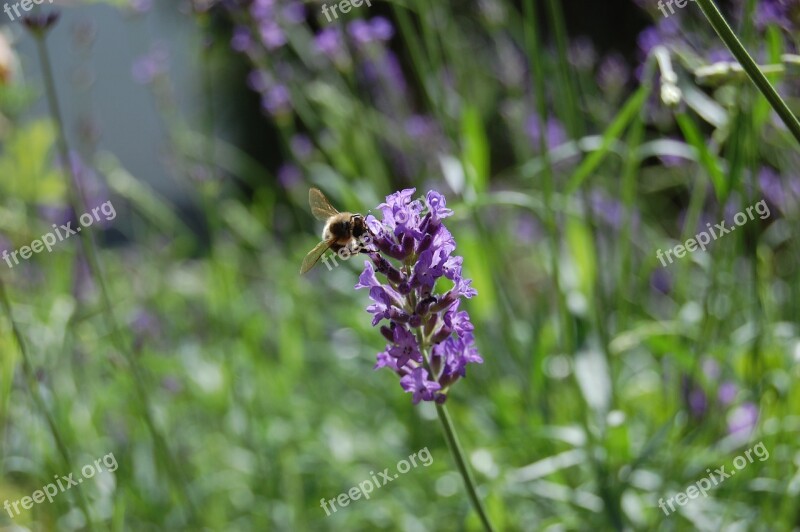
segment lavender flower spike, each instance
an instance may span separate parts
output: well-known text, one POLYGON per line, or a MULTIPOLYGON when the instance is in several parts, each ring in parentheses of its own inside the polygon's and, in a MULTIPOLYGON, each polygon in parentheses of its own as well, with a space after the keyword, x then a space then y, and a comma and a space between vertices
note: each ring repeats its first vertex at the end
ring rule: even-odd
POLYGON ((413 404, 423 401, 445 402, 450 387, 459 379, 466 376, 466 365, 483 362, 477 350, 472 332, 474 328, 467 313, 459 308, 461 297, 470 298, 477 294, 469 279, 462 277, 462 258, 453 254, 457 244, 441 221, 452 214, 443 195, 430 190, 423 199, 411 200, 416 189, 406 189, 389 196, 378 208, 382 214, 382 221, 367 215, 366 222, 372 234, 375 249, 368 251, 371 261, 366 261, 356 289, 367 288, 372 302, 366 309, 372 316, 372 326, 381 325, 380 330, 389 343, 384 351, 378 354, 375 368, 388 367, 400 376, 401 387, 412 395, 413 404), (444 276, 453 286, 448 290, 436 290, 436 284, 444 276), (383 277, 382 283, 376 273, 383 277))

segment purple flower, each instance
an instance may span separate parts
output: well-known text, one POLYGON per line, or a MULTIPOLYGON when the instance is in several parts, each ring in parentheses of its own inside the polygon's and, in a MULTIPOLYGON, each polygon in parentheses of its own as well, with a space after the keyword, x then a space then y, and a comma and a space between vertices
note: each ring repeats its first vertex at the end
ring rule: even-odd
POLYGON ((290 147, 293 154, 299 161, 303 161, 309 159, 313 153, 314 146, 310 139, 306 135, 300 134, 295 134, 290 140, 290 147))
POLYGON ((757 4, 755 18, 756 25, 762 30, 769 25, 777 25, 789 30, 793 30, 792 15, 797 10, 796 1, 790 0, 763 0, 757 4))
POLYGON ((735 399, 738 392, 737 386, 732 382, 726 381, 719 387, 717 396, 719 401, 723 406, 727 406, 731 404, 735 399))
POLYGON ((153 1, 151 0, 131 0, 130 6, 136 13, 143 14, 148 12, 152 9, 153 1))
POLYGON ((755 428, 758 418, 758 408, 753 402, 746 402, 731 412, 728 416, 728 433, 732 435, 742 432, 746 434, 750 432, 755 428))
POLYGON ((618 53, 612 53, 605 57, 598 68, 597 77, 598 85, 605 91, 615 91, 620 89, 625 86, 630 77, 630 68, 622 55, 618 53))
POLYGON ((306 11, 302 2, 296 0, 292 0, 283 8, 282 12, 284 19, 291 24, 299 24, 305 21, 306 15, 306 11))
POLYGON ((704 358, 702 362, 702 368, 704 373, 709 380, 715 380, 719 377, 720 373, 720 368, 719 364, 715 359, 711 358, 704 358))
POLYGON ((340 32, 335 27, 328 27, 319 32, 314 39, 314 43, 317 50, 324 55, 330 58, 334 58, 344 49, 340 32))
POLYGON ((580 69, 588 69, 595 65, 597 57, 596 49, 590 38, 580 36, 572 40, 567 51, 567 56, 570 62, 576 67, 580 69))
POLYGON ((405 130, 408 135, 413 138, 426 137, 434 135, 437 131, 436 121, 429 117, 421 115, 413 115, 405 121, 405 130))
POLYGON ((167 51, 162 44, 158 43, 153 46, 149 52, 135 61, 131 70, 132 76, 135 82, 143 85, 152 83, 156 78, 165 73, 168 69, 169 64, 167 51))
POLYGON ((412 400, 414 404, 418 404, 421 400, 430 401, 434 400, 434 392, 440 390, 441 386, 439 383, 429 380, 428 372, 422 367, 417 367, 411 371, 409 375, 402 377, 400 381, 401 385, 405 391, 413 393, 412 400))
MULTIPOLYGON (((549 118, 546 123, 545 139, 546 145, 549 150, 561 145, 567 141, 567 135, 561 123, 556 118, 549 118)), ((534 113, 527 118, 525 128, 527 134, 531 140, 534 148, 538 150, 542 134, 541 132, 538 115, 534 113)))
POLYGON ((349 23, 347 27, 347 32, 356 43, 360 45, 365 45, 374 42, 390 40, 394 34, 394 29, 390 22, 383 17, 376 17, 369 21, 357 19, 349 23))
POLYGON ((241 26, 235 26, 231 40, 231 47, 238 52, 246 52, 252 49, 254 44, 250 31, 248 28, 241 26))
POLYGON ((271 78, 270 74, 263 70, 253 70, 249 72, 246 78, 246 83, 251 90, 261 93, 265 92, 271 83, 271 78))
POLYGON ((277 176, 278 182, 286 189, 291 188, 301 182, 302 178, 302 173, 297 166, 290 164, 284 164, 278 169, 277 176))
POLYGON ((701 419, 706 414, 708 405, 707 397, 703 389, 688 375, 683 375, 681 382, 681 389, 683 401, 688 408, 689 413, 693 419, 701 419))
POLYGON ((673 283, 672 278, 669 272, 666 268, 656 268, 651 275, 650 282, 651 287, 662 294, 668 294, 671 292, 673 283))
POLYGON ((419 363, 423 361, 418 346, 417 341, 413 334, 403 327, 395 327, 394 332, 394 345, 387 348, 387 353, 391 356, 397 359, 397 366, 402 367, 406 365, 410 359, 419 363))
POLYGON ((374 39, 382 41, 388 41, 394 36, 394 29, 391 23, 386 18, 378 16, 374 18, 370 21, 370 28, 374 39))
POLYGON ((784 186, 781 175, 771 168, 765 167, 760 170, 758 176, 759 186, 764 196, 768 202, 776 206, 781 212, 786 213, 793 211, 800 205, 800 180, 795 176, 787 178, 787 186, 784 186))
POLYGON ((44 34, 57 23, 60 17, 60 11, 54 11, 48 12, 40 11, 23 17, 22 20, 23 25, 31 32, 35 34, 42 35, 44 34))
POLYGON ((276 22, 271 20, 268 20, 259 25, 259 32, 262 41, 267 50, 274 50, 279 48, 286 44, 287 40, 284 32, 276 22))
POLYGON ((268 111, 272 115, 276 115, 285 113, 289 111, 291 107, 291 96, 288 89, 283 85, 277 84, 268 89, 262 97, 262 107, 268 111))
POLYGON ((351 38, 358 44, 367 44, 373 41, 373 37, 371 27, 365 20, 357 19, 350 22, 347 26, 347 31, 351 38))
POLYGON ((435 191, 428 192, 424 198, 412 200, 415 189, 405 189, 390 195, 377 208, 382 214, 381 221, 370 215, 365 219, 370 232, 370 248, 367 252, 371 260, 366 263, 355 289, 367 288, 372 302, 366 309, 373 317, 372 326, 387 322, 380 327, 381 334, 390 342, 377 357, 376 369, 388 367, 400 376, 403 389, 413 394, 413 401, 445 401, 449 387, 465 375, 468 364, 484 362, 477 350, 473 334, 474 328, 466 311, 459 309, 461 297, 472 298, 478 293, 462 275, 463 258, 452 254, 456 247, 455 241, 441 221, 454 213, 446 205, 446 197, 435 191), (443 277, 449 279, 454 286, 449 290, 437 290, 437 281, 443 277))

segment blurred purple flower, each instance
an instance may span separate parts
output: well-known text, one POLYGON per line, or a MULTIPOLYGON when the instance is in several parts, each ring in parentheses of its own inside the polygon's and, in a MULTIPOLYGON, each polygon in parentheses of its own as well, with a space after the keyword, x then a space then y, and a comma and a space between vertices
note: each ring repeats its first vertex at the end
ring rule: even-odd
MULTIPOLYGON (((391 50, 386 50, 380 60, 365 59, 362 66, 364 77, 367 83, 373 86, 380 86, 379 84, 397 94, 404 94, 406 91, 406 83, 403 71, 397 56, 391 50)), ((379 97, 385 98, 385 91, 375 94, 379 97)))
POLYGON ((706 59, 711 63, 722 62, 736 62, 736 61, 728 49, 723 47, 716 47, 708 51, 706 55, 706 59))
POLYGON ((232 49, 238 52, 248 52, 253 49, 254 43, 250 30, 248 28, 241 26, 235 26, 231 40, 231 45, 232 49))
POLYGON ((709 380, 714 381, 719 377, 720 373, 720 368, 719 364, 715 359, 706 357, 702 362, 702 368, 705 375, 709 380))
POLYGON ((250 6, 250 14, 258 21, 268 20, 273 18, 275 14, 274 9, 276 4, 276 0, 254 0, 250 6))
POLYGON ((148 12, 152 9, 153 4, 153 0, 131 0, 130 3, 131 8, 136 12, 140 14, 144 14, 148 12))
MULTIPOLYGON (((546 145, 549 150, 561 145, 567 141, 567 135, 565 130, 561 123, 555 118, 550 117, 547 121, 546 125, 545 140, 546 145)), ((534 149, 538 150, 541 138, 541 133, 538 114, 534 113, 529 116, 525 124, 525 130, 533 145, 534 149)))
POLYGON ((361 19, 357 19, 350 22, 347 26, 347 34, 358 44, 367 44, 373 41, 372 31, 370 25, 365 21, 361 19))
POLYGON ((299 184, 302 180, 302 172, 296 165, 290 164, 284 164, 277 170, 277 179, 283 188, 289 189, 299 184))
POLYGON ((753 402, 746 402, 728 414, 728 434, 733 435, 742 432, 749 433, 755 428, 757 423, 759 414, 758 408, 753 402))
POLYGON ((691 417, 695 419, 700 419, 706 414, 708 407, 708 402, 707 397, 704 391, 692 378, 687 375, 683 375, 681 382, 682 397, 685 404, 691 417))
POLYGON ((594 44, 590 38, 582 36, 571 39, 567 52, 567 56, 570 62, 577 68, 587 70, 591 68, 595 65, 597 58, 597 53, 594 44))
POLYGON ((727 406, 731 404, 735 399, 738 392, 738 388, 734 383, 730 381, 726 381, 719 387, 718 392, 718 400, 722 406, 727 406))
POLYGON ((148 341, 161 335, 160 321, 154 314, 146 310, 140 309, 134 315, 130 321, 129 328, 134 335, 134 344, 137 351, 148 341))
POLYGON ((792 19, 792 15, 797 12, 798 8, 797 0, 763 0, 757 3, 756 8, 755 21, 758 28, 763 29, 770 25, 777 25, 789 30, 794 30, 792 19))
POLYGON ((647 56, 656 45, 667 45, 675 42, 675 38, 679 36, 681 28, 676 19, 678 17, 671 17, 669 18, 663 18, 658 21, 655 26, 651 26, 642 31, 637 38, 637 43, 639 48, 643 55, 647 56))
POLYGON ((354 41, 360 45, 365 45, 374 42, 388 41, 394 34, 394 29, 391 23, 385 17, 375 17, 369 21, 365 21, 361 19, 354 20, 347 25, 347 32, 354 41))
POLYGON ((281 84, 277 84, 265 90, 267 91, 262 96, 262 107, 268 111, 273 116, 289 112, 291 109, 291 95, 287 87, 281 84))
POLYGON ((271 83, 271 77, 269 73, 260 69, 249 71, 246 80, 247 86, 254 91, 260 93, 265 92, 271 83))
MULTIPOLYGON (((595 216, 601 221, 616 230, 621 228, 624 220, 625 212, 625 207, 620 201, 612 197, 600 189, 593 189, 590 195, 589 200, 590 207, 595 216)), ((640 221, 640 215, 634 206, 631 215, 631 227, 637 228, 640 221)))
POLYGON ((343 42, 341 33, 339 29, 335 27, 327 27, 318 33, 314 39, 314 44, 317 50, 324 55, 332 59, 338 56, 343 50, 343 42))
POLYGON ((52 11, 48 12, 40 11, 24 16, 21 20, 24 26, 31 32, 38 35, 43 35, 53 27, 58 21, 61 15, 60 11, 52 11))
POLYGON ((597 80, 598 84, 603 91, 615 91, 624 87, 630 78, 630 68, 621 54, 617 53, 612 53, 605 57, 598 68, 597 75, 597 80))
POLYGON ((300 161, 305 161, 313 154, 314 146, 309 137, 303 134, 296 134, 290 138, 290 148, 295 158, 300 161))
POLYGON ((413 138, 427 137, 433 135, 438 131, 436 121, 431 117, 423 115, 411 115, 405 122, 405 130, 408 135, 413 138))
POLYGON ((673 283, 671 274, 667 268, 658 268, 653 271, 650 280, 650 284, 652 288, 665 295, 671 292, 673 283))
POLYGON ((275 50, 285 45, 287 41, 286 35, 277 23, 272 20, 265 20, 259 24, 259 33, 264 46, 270 51, 275 50))
POLYGON ((786 186, 783 184, 783 180, 780 174, 770 167, 763 167, 759 172, 758 177, 759 187, 762 193, 769 203, 774 204, 782 213, 787 213, 797 209, 800 204, 800 178, 796 176, 785 178, 788 182, 786 186))
POLYGON ((306 9, 302 2, 295 0, 290 0, 287 5, 283 8, 282 13, 284 19, 291 24, 299 24, 305 21, 306 15, 306 9))
POLYGON ((462 277, 462 258, 452 254, 456 246, 454 239, 441 221, 454 213, 446 207, 445 196, 430 190, 423 200, 411 200, 416 189, 406 189, 389 196, 378 208, 382 214, 381 221, 370 215, 366 220, 369 230, 370 260, 366 263, 355 289, 367 288, 372 302, 366 309, 373 317, 373 327, 387 319, 390 324, 380 326, 381 334, 390 342, 384 351, 378 354, 375 369, 388 367, 400 375, 402 389, 413 394, 412 401, 445 401, 450 386, 465 375, 467 364, 484 362, 477 351, 472 333, 474 329, 467 313, 458 309, 460 299, 474 297, 477 293, 471 286, 471 280, 462 277), (444 293, 435 293, 436 282, 444 276, 455 285, 444 293), (375 274, 380 273, 388 282, 384 285, 375 274), (399 269, 394 260, 402 264, 399 269))
POLYGON ((388 41, 394 36, 394 28, 389 20, 381 16, 377 16, 370 20, 370 28, 374 39, 381 41, 388 41))
POLYGON ((169 58, 168 53, 163 43, 154 43, 149 52, 135 60, 132 66, 131 73, 135 82, 143 85, 152 83, 158 77, 166 73, 169 67, 169 58))

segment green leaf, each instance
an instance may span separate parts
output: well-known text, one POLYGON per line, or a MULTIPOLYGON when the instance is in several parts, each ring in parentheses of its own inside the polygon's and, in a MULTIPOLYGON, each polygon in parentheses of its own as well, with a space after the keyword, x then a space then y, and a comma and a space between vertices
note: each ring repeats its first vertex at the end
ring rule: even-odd
POLYGON ((721 162, 708 148, 706 140, 700 132, 694 121, 686 113, 676 113, 676 119, 681 130, 688 143, 696 149, 700 157, 700 163, 707 172, 712 182, 718 199, 723 198, 727 192, 728 185, 725 175, 723 174, 721 162))
POLYGON ((637 116, 649 93, 647 86, 642 86, 631 96, 622 109, 603 134, 601 144, 598 149, 586 157, 570 177, 566 189, 566 193, 571 194, 575 192, 586 178, 596 169, 605 158, 615 141, 620 138, 623 132, 637 116))
POLYGON ((3 178, 0 182, 0 192, 26 202, 37 203, 59 202, 65 194, 65 180, 61 173, 53 169, 49 155, 56 137, 55 129, 49 120, 37 120, 15 131, 6 144, 0 160, 0 174, 3 178))
POLYGON ((473 191, 480 194, 486 190, 490 168, 490 156, 487 137, 479 111, 473 106, 467 106, 463 112, 461 128, 462 134, 463 158, 466 169, 466 178, 473 191))

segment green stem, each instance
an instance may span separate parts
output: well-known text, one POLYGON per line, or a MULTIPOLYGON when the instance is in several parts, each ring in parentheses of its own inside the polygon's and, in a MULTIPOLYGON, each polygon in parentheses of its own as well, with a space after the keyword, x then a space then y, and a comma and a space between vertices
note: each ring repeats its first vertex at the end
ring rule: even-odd
MULTIPOLYGON (((101 267, 98 254, 90 234, 87 230, 79 235, 89 268, 99 287, 103 305, 105 309, 104 316, 107 324, 112 333, 111 338, 117 349, 125 355, 129 364, 145 424, 152 437, 176 490, 182 495, 192 516, 197 515, 193 501, 190 497, 187 480, 178 466, 178 462, 169 448, 166 438, 157 427, 150 410, 147 391, 145 387, 143 372, 134 354, 127 346, 114 313, 110 295, 101 267)), ((45 92, 51 116, 57 128, 57 147, 67 175, 70 179, 72 186, 67 187, 70 203, 76 215, 82 212, 88 212, 82 193, 71 163, 63 119, 58 100, 51 62, 44 35, 34 33, 45 87, 45 92)))
MULTIPOLYGON (((45 418, 47 425, 51 432, 64 465, 67 470, 72 470, 72 463, 69 448, 43 398, 39 383, 35 375, 34 370, 22 333, 13 316, 10 300, 6 291, 4 282, 0 278, 0 302, 7 316, 22 359, 22 369, 34 402, 45 418)), ((82 491, 78 490, 77 497, 78 503, 86 518, 86 530, 94 530, 94 525, 87 501, 82 491)))
POLYGON ((466 488, 470 499, 473 506, 480 518, 485 530, 489 532, 493 530, 485 510, 475 488, 475 483, 468 465, 464 457, 464 453, 460 443, 448 411, 445 405, 436 403, 436 406, 438 415, 443 427, 449 448, 463 479, 466 488))
POLYGON ((709 22, 731 52, 742 66, 747 74, 767 100, 796 139, 800 143, 800 122, 774 88, 744 47, 716 5, 713 0, 696 0, 709 22))
MULTIPOLYGON (((485 530, 489 532, 494 531, 482 503, 477 493, 475 482, 470 469, 464 457, 464 452, 446 406, 442 404, 436 403, 437 412, 442 425, 449 448, 458 468, 463 480, 473 507, 478 514, 485 530)), ((424 366, 430 376, 434 375, 430 364, 429 349, 424 341, 424 334, 418 329, 416 334, 422 353, 424 366)))

